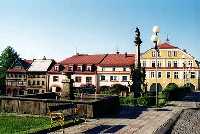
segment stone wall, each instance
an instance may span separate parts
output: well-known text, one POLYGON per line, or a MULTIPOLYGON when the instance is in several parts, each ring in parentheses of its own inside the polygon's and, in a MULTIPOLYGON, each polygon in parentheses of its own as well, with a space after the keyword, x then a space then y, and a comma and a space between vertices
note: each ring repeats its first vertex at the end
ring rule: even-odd
POLYGON ((119 108, 119 100, 118 96, 103 97, 95 100, 96 99, 90 100, 68 100, 64 101, 52 99, 41 99, 29 98, 13 97, 9 97, 3 96, 5 97, 0 97, 0 112, 16 113, 23 114, 45 115, 49 112, 49 106, 57 106, 65 104, 72 103, 76 104, 80 109, 80 114, 81 114, 85 113, 89 119, 90 118, 102 117, 106 115, 112 115, 118 112, 119 108))

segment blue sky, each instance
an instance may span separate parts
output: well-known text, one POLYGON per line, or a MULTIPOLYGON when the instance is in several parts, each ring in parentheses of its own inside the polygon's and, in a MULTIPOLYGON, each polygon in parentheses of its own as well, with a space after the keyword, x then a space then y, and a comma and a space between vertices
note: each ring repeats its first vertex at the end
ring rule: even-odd
POLYGON ((113 53, 117 50, 123 52, 135 52, 135 47, 133 43, 134 37, 134 31, 136 26, 140 27, 143 42, 142 47, 142 52, 153 46, 150 40, 152 32, 152 27, 155 25, 159 25, 161 30, 160 35, 162 41, 165 41, 168 33, 170 42, 181 48, 187 49, 190 53, 198 59, 200 59, 199 51, 200 47, 200 0, 135 0, 0 0, 0 52, 7 46, 10 45, 16 49, 20 56, 27 59, 42 58, 44 55, 48 58, 53 58, 59 61, 76 53, 76 49, 80 53, 113 53))

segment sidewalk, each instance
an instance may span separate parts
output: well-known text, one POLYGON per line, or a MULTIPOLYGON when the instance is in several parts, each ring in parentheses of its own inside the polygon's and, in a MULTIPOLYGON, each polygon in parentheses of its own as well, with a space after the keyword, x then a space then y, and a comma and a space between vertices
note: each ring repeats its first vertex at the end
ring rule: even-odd
POLYGON ((168 103, 172 105, 171 106, 167 106, 162 108, 157 111, 155 109, 151 108, 146 109, 144 108, 126 107, 121 110, 119 115, 117 117, 107 118, 94 119, 90 119, 85 123, 67 128, 63 130, 59 130, 55 132, 49 133, 52 134, 63 134, 63 132, 66 134, 72 134, 85 133, 89 134, 104 133, 128 134, 147 134, 158 133, 162 132, 163 128, 169 124, 175 120, 176 120, 177 116, 181 113, 183 109, 200 107, 199 106, 200 98, 200 92, 197 92, 185 97, 184 101, 173 101, 168 103))
POLYGON ((149 108, 144 111, 141 111, 141 113, 138 117, 134 118, 110 118, 92 119, 88 120, 88 122, 80 124, 80 125, 70 127, 63 130, 55 131, 57 132, 53 132, 50 134, 60 134, 64 132, 64 133, 69 134, 88 133, 108 133, 125 134, 129 134, 133 133, 138 134, 151 134, 155 131, 163 124, 177 113, 181 111, 183 109, 179 107, 166 107, 157 111, 154 109, 149 108))

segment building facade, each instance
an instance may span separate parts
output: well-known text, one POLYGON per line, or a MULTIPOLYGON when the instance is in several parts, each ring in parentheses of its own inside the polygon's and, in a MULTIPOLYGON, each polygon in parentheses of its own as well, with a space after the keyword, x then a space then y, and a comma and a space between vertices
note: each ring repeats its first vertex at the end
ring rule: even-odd
MULTIPOLYGON (((157 63, 158 68, 157 75, 158 90, 162 90, 163 89, 168 85, 173 83, 179 86, 191 86, 193 90, 198 90, 200 86, 199 80, 199 72, 200 72, 198 63, 196 59, 184 50, 182 50, 179 48, 172 45, 168 42, 166 42, 158 46, 159 50, 159 53, 157 63)), ((145 67, 146 72, 146 76, 147 90, 151 91, 155 91, 156 81, 156 52, 154 48, 152 48, 148 50, 141 56, 141 63, 143 67, 145 67)))
POLYGON ((102 60, 107 56, 103 54, 101 55, 95 55, 81 54, 77 54, 71 57, 67 58, 60 63, 63 64, 67 71, 67 72, 71 72, 73 75, 72 74, 72 78, 74 81, 74 87, 77 88, 87 87, 90 88, 97 88, 98 84, 97 73, 97 65, 101 63, 102 61, 102 60))
POLYGON ((32 62, 33 61, 27 60, 18 59, 15 64, 15 66, 10 68, 7 70, 6 79, 6 95, 12 96, 23 95, 27 93, 27 70, 30 66, 32 62))
POLYGON ((99 63, 97 67, 98 81, 98 85, 99 87, 104 86, 108 86, 110 87, 115 84, 120 84, 125 86, 129 86, 130 76, 130 71, 131 73, 130 66, 134 64, 135 56, 134 54, 130 54, 124 53, 126 54, 121 54, 118 52, 115 54, 108 54, 100 64, 99 63))
POLYGON ((28 70, 27 75, 27 88, 28 94, 32 94, 41 93, 49 92, 49 80, 48 71, 54 66, 55 62, 54 60, 50 59, 42 58, 44 59, 37 59, 33 60, 33 62, 28 70))

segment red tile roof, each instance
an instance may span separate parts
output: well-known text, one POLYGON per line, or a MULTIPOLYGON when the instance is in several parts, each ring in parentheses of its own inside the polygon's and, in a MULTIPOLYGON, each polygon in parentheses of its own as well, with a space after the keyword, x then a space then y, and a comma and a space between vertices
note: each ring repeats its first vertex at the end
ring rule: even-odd
POLYGON ((171 49, 178 48, 166 42, 164 43, 163 43, 159 45, 158 46, 159 49, 171 49))
POLYGON ((135 60, 135 55, 133 54, 108 54, 104 59, 99 65, 100 66, 130 66, 130 65, 134 64, 135 60))
POLYGON ((15 68, 9 68, 7 71, 7 72, 12 73, 26 73, 27 71, 23 68, 13 67, 15 68))
POLYGON ((99 55, 84 55, 78 54, 80 55, 75 55, 71 57, 64 59, 66 60, 61 61, 61 64, 67 65, 68 64, 98 64, 104 59, 106 55, 105 54, 99 55))
POLYGON ((33 60, 25 60, 27 59, 23 60, 28 64, 32 64, 33 60))

